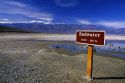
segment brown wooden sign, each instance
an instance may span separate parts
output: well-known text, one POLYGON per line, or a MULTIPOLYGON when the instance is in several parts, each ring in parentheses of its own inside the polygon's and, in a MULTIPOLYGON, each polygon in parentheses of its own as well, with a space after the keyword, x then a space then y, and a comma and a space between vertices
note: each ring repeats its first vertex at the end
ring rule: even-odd
POLYGON ((87 71, 86 69, 87 76, 84 77, 89 81, 92 80, 92 76, 93 66, 93 45, 105 45, 105 31, 97 31, 83 30, 79 30, 77 31, 76 32, 76 43, 83 44, 88 44, 88 49, 87 64, 87 71))
POLYGON ((95 45, 105 45, 105 31, 94 31, 90 30, 92 31, 88 30, 80 30, 76 31, 76 42, 80 44, 84 44, 95 45))

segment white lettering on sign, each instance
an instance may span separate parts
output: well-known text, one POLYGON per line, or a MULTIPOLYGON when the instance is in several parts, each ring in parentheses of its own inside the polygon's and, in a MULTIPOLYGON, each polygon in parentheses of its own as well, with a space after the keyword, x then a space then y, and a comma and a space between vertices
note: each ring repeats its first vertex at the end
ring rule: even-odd
POLYGON ((100 34, 93 33, 89 33, 85 32, 86 33, 81 32, 80 31, 79 36, 85 36, 96 37, 100 37, 100 34))

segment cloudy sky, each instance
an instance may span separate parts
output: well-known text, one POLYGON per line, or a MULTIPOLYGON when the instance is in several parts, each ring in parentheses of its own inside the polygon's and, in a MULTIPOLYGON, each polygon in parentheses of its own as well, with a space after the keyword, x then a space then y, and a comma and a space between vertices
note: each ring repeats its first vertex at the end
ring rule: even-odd
POLYGON ((77 24, 95 24, 109 26, 117 28, 124 28, 125 26, 125 0, 0 0, 0 23, 20 23, 29 22, 27 23, 37 22, 47 24, 56 23, 60 23, 77 24))

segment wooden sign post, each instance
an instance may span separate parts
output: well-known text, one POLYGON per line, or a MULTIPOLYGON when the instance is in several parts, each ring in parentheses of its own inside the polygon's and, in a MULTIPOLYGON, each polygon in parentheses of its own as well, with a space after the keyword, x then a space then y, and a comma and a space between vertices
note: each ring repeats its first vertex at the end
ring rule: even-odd
POLYGON ((87 64, 87 68, 86 73, 87 71, 87 77, 85 77, 89 80, 93 79, 92 78, 92 74, 93 66, 93 45, 88 45, 88 51, 87 64))
POLYGON ((96 45, 100 46, 105 44, 105 32, 103 31, 97 31, 83 30, 80 30, 76 31, 76 43, 81 44, 88 44, 88 49, 87 64, 87 68, 86 72, 87 74, 86 78, 88 81, 92 80, 93 65, 93 48, 94 46, 92 45, 96 45))

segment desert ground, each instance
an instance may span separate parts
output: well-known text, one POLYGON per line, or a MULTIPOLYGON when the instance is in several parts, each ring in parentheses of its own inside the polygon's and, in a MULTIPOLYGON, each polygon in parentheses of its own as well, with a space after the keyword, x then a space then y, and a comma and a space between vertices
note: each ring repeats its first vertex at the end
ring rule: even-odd
MULTIPOLYGON (((69 52, 66 50, 58 48, 54 48, 56 49, 50 47, 51 44, 60 44, 64 43, 71 44, 75 44, 75 42, 72 42, 73 39, 71 37, 71 41, 67 41, 66 40, 68 37, 68 40, 71 35, 67 37, 64 35, 60 37, 53 35, 39 34, 0 34, 0 83, 88 83, 88 82, 85 78, 84 80, 84 76, 86 76, 86 72, 87 54, 83 52, 84 53, 79 53, 69 52), (61 40, 59 41, 45 41, 50 39, 50 40, 54 39, 55 38, 55 40, 61 40)), ((89 82, 92 83, 125 83, 125 60, 114 57, 106 57, 101 54, 94 54, 93 74, 93 80, 89 82)), ((122 39, 125 39, 125 37, 121 36, 122 39)), ((118 39, 120 39, 119 36, 118 39)))

